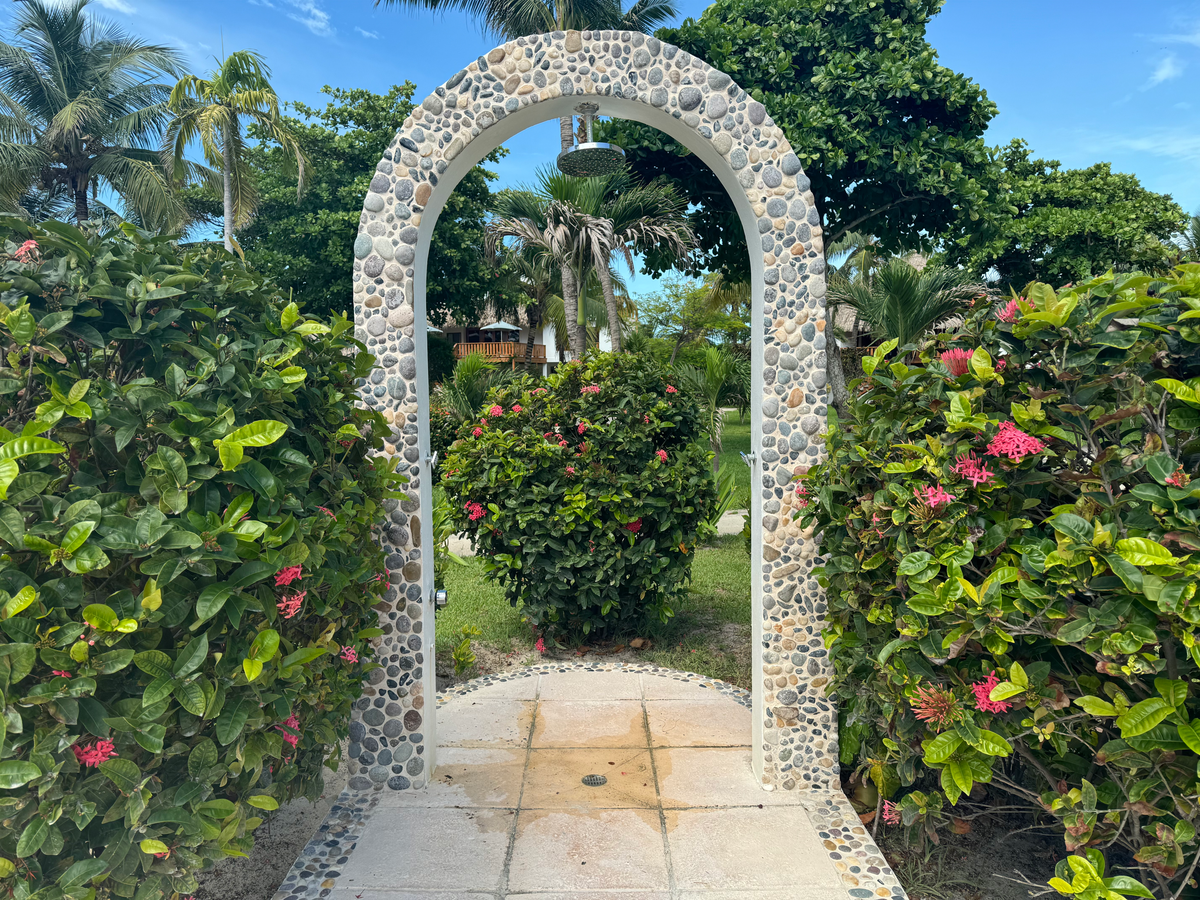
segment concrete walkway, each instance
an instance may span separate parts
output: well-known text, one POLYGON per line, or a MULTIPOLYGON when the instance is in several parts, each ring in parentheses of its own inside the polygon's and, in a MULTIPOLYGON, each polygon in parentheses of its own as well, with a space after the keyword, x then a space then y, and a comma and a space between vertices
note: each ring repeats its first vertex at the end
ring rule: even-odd
POLYGON ((506 900, 764 900, 787 897, 815 900, 905 896, 843 797, 762 791, 750 768, 751 715, 744 691, 684 676, 575 669, 537 673, 466 690, 443 701, 436 710, 439 744, 436 772, 427 791, 381 793, 337 808, 281 887, 276 898, 327 897, 331 900, 506 900), (601 776, 604 784, 588 786, 587 776, 601 776))

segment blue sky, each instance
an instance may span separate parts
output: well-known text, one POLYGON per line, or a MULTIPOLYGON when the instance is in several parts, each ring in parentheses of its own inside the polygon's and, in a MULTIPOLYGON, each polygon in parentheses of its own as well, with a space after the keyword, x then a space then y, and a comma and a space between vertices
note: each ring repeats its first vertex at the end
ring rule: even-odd
MULTIPOLYGON (((986 89, 1001 111, 986 136, 992 144, 1023 136, 1039 156, 1058 159, 1072 168, 1110 160, 1117 170, 1135 173, 1148 189, 1172 194, 1190 213, 1200 208, 1200 0, 1146 0, 1133 4, 1111 0, 948 0, 928 31, 943 64, 969 75, 986 89)), ((473 22, 458 14, 437 15, 373 7, 371 0, 95 0, 95 10, 147 39, 182 47, 197 71, 206 71, 220 50, 255 49, 267 56, 279 96, 322 105, 321 85, 386 90, 391 84, 412 80, 418 101, 458 69, 494 45, 473 22)), ((512 153, 500 166, 501 183, 525 181, 558 150, 557 124, 547 122, 512 139, 512 153)), ((680 0, 683 16, 699 17, 707 0, 680 0)))

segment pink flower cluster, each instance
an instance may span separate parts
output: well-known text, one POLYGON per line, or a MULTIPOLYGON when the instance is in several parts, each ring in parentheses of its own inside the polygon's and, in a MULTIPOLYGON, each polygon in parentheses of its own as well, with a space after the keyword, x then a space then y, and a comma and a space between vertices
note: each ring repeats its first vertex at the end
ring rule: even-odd
POLYGON ((73 744, 71 748, 79 764, 84 766, 97 767, 103 762, 118 755, 112 741, 100 739, 88 744, 73 744))
POLYGON ((472 432, 472 437, 480 437, 483 433, 483 429, 480 427, 475 427, 472 432))
POLYGON ((911 704, 917 719, 931 724, 939 730, 961 719, 963 715, 963 711, 953 693, 938 685, 921 685, 916 688, 916 698, 911 704))
POLYGON ((302 576, 302 565, 296 565, 283 568, 276 574, 275 586, 286 586, 302 576))
POLYGON ((666 394, 672 394, 677 393, 677 389, 672 385, 668 384, 666 388, 666 394))
POLYGON ((801 486, 796 492, 796 499, 797 505, 801 508, 807 508, 810 502, 811 496, 809 489, 805 486, 801 486))
POLYGON ((1176 487, 1186 487, 1190 482, 1183 468, 1179 467, 1172 475, 1166 478, 1166 483, 1176 487))
POLYGON ((277 603, 277 607, 284 619, 289 619, 295 616, 299 611, 308 591, 302 591, 294 595, 284 597, 277 603))
POLYGON ((1001 682, 993 670, 984 681, 975 683, 972 687, 976 700, 976 706, 980 711, 992 713, 1000 713, 1007 712, 1013 704, 1003 701, 994 701, 990 699, 991 691, 1001 682))
POLYGON ((539 387, 531 391, 531 394, 538 394, 547 392, 546 388, 539 387))
POLYGON ((70 671, 57 670, 53 670, 52 674, 58 677, 68 678, 72 677, 70 671))
POLYGON ((946 366, 954 377, 958 377, 968 373, 969 369, 969 362, 975 350, 965 350, 954 348, 940 354, 940 359, 946 366))
POLYGON ((955 496, 947 493, 941 485, 935 486, 925 486, 919 489, 920 499, 934 511, 937 511, 955 500, 955 496))
MULTIPOLYGON (((297 746, 299 739, 299 735, 292 733, 277 724, 276 729, 282 732, 284 741, 293 747, 297 746)), ((299 719, 294 713, 282 724, 293 731, 299 731, 299 719)))
POLYGON ((546 649, 543 638, 539 636, 535 645, 536 651, 540 654, 544 654, 546 651, 546 649))
POLYGON ((580 422, 577 428, 577 432, 581 435, 585 433, 588 429, 588 424, 580 422))
POLYGON ((13 254, 13 258, 19 262, 28 264, 36 261, 39 257, 39 246, 37 241, 32 239, 24 242, 13 254))
POLYGON ((1022 312, 1021 301, 1025 298, 1012 298, 997 314, 997 318, 1001 321, 1009 324, 1014 323, 1022 312))
POLYGON ((1046 445, 1040 440, 1023 432, 1010 422, 1002 422, 999 427, 999 432, 988 445, 986 455, 1007 457, 1011 462, 1020 462, 1028 455, 1043 451, 1046 445))
POLYGON ((668 461, 668 453, 664 450, 661 449, 656 451, 656 455, 659 460, 664 463, 668 461))
POLYGON ((357 650, 352 647, 348 646, 343 648, 339 658, 351 664, 358 662, 359 658, 357 650))
POLYGON ((520 413, 524 409, 519 405, 515 405, 511 408, 513 413, 520 413))
POLYGON ((467 511, 469 520, 473 522, 482 518, 487 514, 485 509, 480 503, 473 501, 464 504, 463 510, 467 511))
POLYGON ((987 468, 986 464, 976 458, 972 452, 964 455, 959 456, 951 470, 960 477, 971 482, 973 486, 987 483, 995 474, 987 468))
POLYGON ((494 405, 489 408, 488 413, 488 417, 498 417, 503 415, 503 410, 501 406, 497 405, 494 405))
POLYGON ((883 806, 882 818, 885 824, 892 825, 896 825, 900 824, 902 820, 899 808, 896 804, 889 800, 885 800, 883 806))
POLYGON ((576 475, 576 470, 574 466, 566 466, 566 473, 569 475, 576 475))
POLYGON ((318 506, 317 509, 326 515, 332 518, 336 518, 335 514, 327 508, 323 506, 318 506))
POLYGON ((581 388, 581 394, 596 394, 600 393, 600 386, 596 384, 591 384, 593 385, 588 385, 581 388))
POLYGON ((994 366, 994 370, 998 373, 1004 371, 1007 365, 1007 360, 1003 358, 996 361, 994 366))
POLYGON ((635 534, 641 530, 642 524, 642 519, 638 517, 638 519, 623 526, 625 529, 635 534))

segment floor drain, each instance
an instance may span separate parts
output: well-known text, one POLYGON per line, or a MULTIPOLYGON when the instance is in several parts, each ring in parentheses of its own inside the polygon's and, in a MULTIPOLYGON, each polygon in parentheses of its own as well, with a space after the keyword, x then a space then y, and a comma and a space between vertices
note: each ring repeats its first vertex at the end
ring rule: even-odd
POLYGON ((582 784, 589 786, 602 786, 606 784, 607 779, 604 775, 590 774, 582 777, 582 784))

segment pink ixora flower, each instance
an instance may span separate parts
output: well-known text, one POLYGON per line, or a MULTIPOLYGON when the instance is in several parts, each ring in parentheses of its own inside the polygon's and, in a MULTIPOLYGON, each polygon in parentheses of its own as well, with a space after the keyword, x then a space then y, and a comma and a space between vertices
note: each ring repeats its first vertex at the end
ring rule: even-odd
POLYGON ((581 388, 581 394, 596 394, 600 393, 600 386, 596 384, 591 384, 581 388))
POLYGON ((518 405, 514 405, 512 408, 512 412, 515 413, 519 413, 523 410, 522 406, 518 405))
POLYGON ((562 447, 567 447, 569 443, 565 440, 560 440, 559 442, 559 446, 562 447))
POLYGON ((480 437, 483 433, 483 429, 480 427, 475 427, 472 432, 472 437, 480 437))
POLYGON ((53 670, 52 673, 55 676, 59 677, 68 678, 72 677, 70 672, 61 670, 53 670))
POLYGON ((889 800, 885 800, 883 805, 882 818, 885 824, 892 825, 896 825, 900 824, 902 820, 899 808, 896 804, 889 800))
POLYGON ((326 515, 332 518, 336 518, 335 514, 327 508, 323 506, 318 506, 317 509, 326 515))
POLYGON ((548 392, 546 388, 539 387, 530 392, 533 394, 539 394, 548 392))
POLYGON ((494 405, 489 408, 488 413, 488 417, 498 417, 503 415, 503 410, 501 406, 497 405, 494 405))
POLYGON ((957 461, 951 470, 960 477, 971 482, 973 486, 987 483, 995 474, 987 468, 985 463, 977 459, 972 452, 958 457, 957 461))
POLYGON ((581 435, 585 433, 588 429, 588 424, 580 422, 577 428, 577 432, 581 435))
POLYGON ((972 688, 976 701, 976 706, 980 711, 992 713, 1000 713, 1007 712, 1013 704, 1003 701, 994 701, 989 698, 993 689, 1001 682, 993 670, 985 680, 973 684, 972 688))
POLYGON ((642 524, 642 519, 640 518, 632 522, 626 523, 623 527, 632 533, 636 534, 641 530, 642 524))
POLYGON ((277 608, 285 619, 289 619, 293 617, 298 613, 305 598, 307 591, 302 591, 297 594, 283 597, 277 604, 277 608))
POLYGON ((925 486, 918 489, 918 493, 919 499, 934 511, 937 511, 955 500, 955 496, 947 493, 941 485, 935 486, 925 486))
POLYGON ((809 506, 811 495, 809 489, 805 486, 801 486, 796 492, 796 499, 797 505, 801 508, 806 508, 809 506))
POLYGON ((1040 440, 1022 431, 1010 422, 1001 422, 998 433, 987 446, 986 455, 1009 458, 1013 462, 1020 462, 1028 455, 1040 452, 1045 449, 1045 444, 1040 440))
POLYGON ((566 466, 566 473, 569 475, 576 475, 576 470, 574 466, 566 466))
POLYGON ((649 424, 650 420, 648 415, 643 415, 643 420, 644 424, 649 424))
POLYGON ((302 565, 296 565, 283 568, 276 575, 275 586, 287 586, 297 579, 301 577, 302 569, 302 565))
POLYGON ((543 638, 539 636, 535 645, 536 651, 540 654, 544 654, 546 650, 543 638))
POLYGON ((917 719, 932 724, 939 730, 963 718, 963 711, 957 698, 947 689, 934 685, 921 685, 916 688, 916 699, 910 702, 917 719))
POLYGON ((473 522, 482 518, 487 514, 485 509, 480 503, 473 501, 464 504, 463 510, 467 511, 469 520, 473 522))
POLYGON ((664 463, 668 461, 668 456, 667 451, 661 449, 656 451, 656 455, 659 460, 664 463))
POLYGON ((1007 359, 1001 358, 994 364, 994 369, 996 372, 1000 372, 1004 371, 1007 365, 1007 359))
POLYGON ((297 746, 300 736, 285 729, 291 729, 298 732, 300 723, 298 718, 294 713, 288 717, 283 724, 286 728, 276 724, 276 729, 281 731, 283 735, 283 740, 293 747, 297 746))
POLYGON ((359 658, 358 651, 354 648, 349 646, 345 646, 340 654, 340 658, 351 664, 358 662, 359 658))
POLYGON ((88 744, 73 744, 71 748, 79 764, 85 766, 96 767, 106 760, 118 755, 112 741, 100 739, 88 744))
POLYGON ((969 370, 969 362, 975 350, 964 350, 955 348, 941 353, 939 358, 946 366, 954 377, 965 375, 969 370))
POLYGON ((37 241, 32 239, 24 242, 13 254, 13 258, 22 263, 29 263, 35 261, 39 258, 39 246, 37 241))
POLYGON ((1000 321, 1011 324, 1016 322, 1022 311, 1021 301, 1025 298, 1014 298, 1009 300, 1005 306, 997 312, 997 317, 1000 321))
POLYGON ((668 384, 665 391, 668 394, 673 394, 678 392, 676 388, 672 385, 668 384))
POLYGON ((1187 486, 1190 482, 1183 468, 1179 467, 1173 474, 1165 479, 1166 483, 1173 486, 1182 488, 1187 486))

